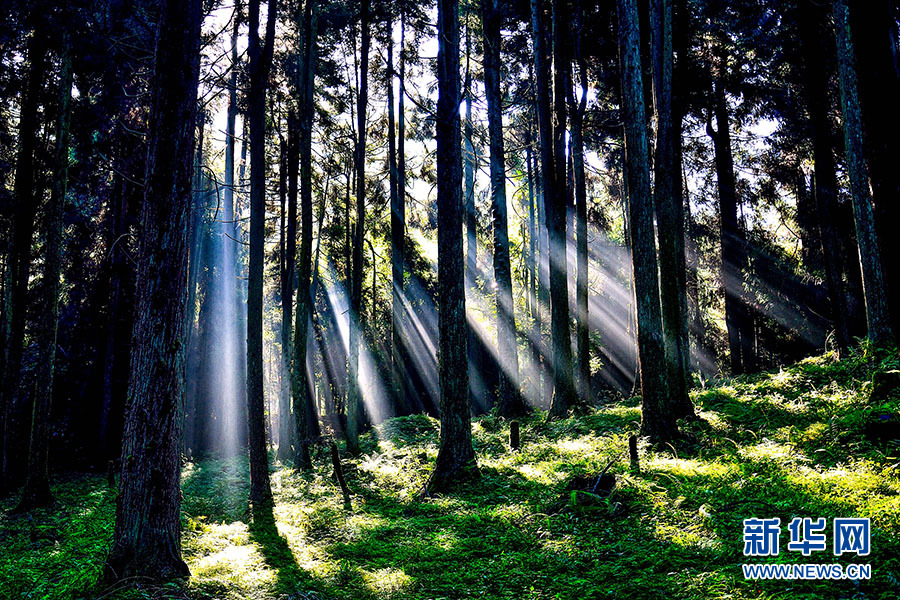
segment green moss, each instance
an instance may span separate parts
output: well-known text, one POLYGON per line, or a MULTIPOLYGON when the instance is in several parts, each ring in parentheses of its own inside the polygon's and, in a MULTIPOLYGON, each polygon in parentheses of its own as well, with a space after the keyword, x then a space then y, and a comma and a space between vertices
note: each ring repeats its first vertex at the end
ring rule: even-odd
MULTIPOLYGON (((897 353, 865 347, 840 362, 825 354, 777 372, 734 379, 693 395, 703 421, 682 425, 686 437, 663 453, 642 445, 640 472, 629 469, 626 438, 638 430, 640 410, 634 399, 550 424, 539 413, 522 420, 522 450, 507 450, 508 423, 491 416, 476 420, 472 429, 482 477, 449 496, 416 499, 437 453, 438 422, 425 416, 390 420, 364 439, 365 455, 346 462, 353 508, 346 510, 325 456, 319 457, 314 473, 301 475, 279 467, 272 474, 276 505, 271 517, 252 520, 246 508, 247 468, 243 461, 207 461, 184 469, 184 554, 193 574, 185 588, 150 588, 106 597, 179 597, 229 599, 380 599, 803 598, 900 598, 900 482, 896 445, 867 436, 871 374, 897 368, 897 353), (873 580, 860 582, 755 582, 742 579, 742 519, 779 516, 784 524, 795 516, 823 517, 860 516, 872 518, 872 555, 864 559, 835 559, 828 551, 808 558, 784 551, 774 562, 864 562, 873 565, 873 580), (566 486, 574 476, 596 474, 609 464, 619 483, 610 497, 582 505, 571 502, 566 486)), ((34 542, 17 530, 22 518, 3 515, 0 525, 6 548, 0 566, 0 597, 73 598, 101 595, 95 583, 111 536, 114 500, 100 479, 85 476, 56 486, 59 503, 54 510, 35 515, 35 525, 58 531, 58 542, 34 542)))

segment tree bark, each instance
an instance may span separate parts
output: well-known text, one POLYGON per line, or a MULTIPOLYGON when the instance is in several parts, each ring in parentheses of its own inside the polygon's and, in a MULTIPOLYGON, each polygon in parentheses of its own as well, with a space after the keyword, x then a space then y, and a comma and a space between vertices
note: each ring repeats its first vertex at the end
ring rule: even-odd
POLYGON ((264 405, 263 356, 263 286, 265 227, 265 194, 266 158, 265 153, 266 89, 273 52, 277 6, 277 0, 269 1, 265 43, 261 46, 259 36, 259 0, 251 0, 249 4, 249 37, 248 48, 250 83, 248 95, 248 120, 250 139, 251 178, 250 183, 250 238, 247 309, 247 398, 250 469, 250 501, 254 508, 265 510, 272 505, 272 494, 269 480, 264 405))
POLYGON ((566 59, 562 39, 565 34, 562 30, 561 0, 554 0, 553 36, 557 67, 552 79, 557 97, 555 105, 556 124, 551 119, 551 91, 549 87, 551 76, 546 47, 546 29, 540 0, 531 0, 532 30, 537 98, 536 102, 540 137, 542 194, 548 238, 551 327, 553 394, 549 416, 553 418, 564 416, 574 403, 575 396, 572 378, 571 344, 569 339, 566 240, 565 231, 566 207, 565 144, 564 137, 566 116, 564 94, 566 79, 564 72, 566 59))
POLYGON ((804 61, 804 76, 807 109, 809 114, 814 158, 814 193, 820 231, 823 259, 829 298, 832 322, 839 350, 844 353, 851 343, 848 322, 848 312, 844 287, 840 245, 835 228, 837 218, 837 183, 832 143, 832 125, 828 113, 830 105, 827 82, 828 78, 824 63, 825 49, 824 44, 825 30, 822 11, 810 1, 798 2, 799 32, 804 61))
POLYGON ((689 349, 687 323, 686 279, 686 266, 684 254, 684 226, 680 156, 676 148, 676 138, 681 139, 681 120, 674 110, 672 77, 674 68, 672 29, 673 13, 672 0, 651 0, 651 28, 654 106, 656 121, 654 195, 657 223, 659 255, 660 295, 669 389, 668 404, 678 417, 692 415, 694 411, 688 396, 689 372, 689 349))
MULTIPOLYGON (((466 55, 465 76, 463 90, 463 100, 466 105, 465 119, 463 125, 463 183, 466 243, 465 250, 465 290, 467 299, 474 302, 477 292, 478 264, 477 215, 475 201, 475 167, 477 158, 474 140, 474 129, 472 117, 471 75, 470 62, 471 46, 468 19, 466 25, 466 55)), ((480 341, 474 329, 467 321, 467 364, 474 374, 480 375, 483 367, 479 354, 480 341)), ((469 387, 468 392, 471 406, 477 406, 473 388, 469 387)))
POLYGON ((569 23, 566 0, 552 0, 553 76, 553 90, 554 120, 552 124, 553 164, 555 170, 554 187, 546 205, 550 260, 551 338, 553 357, 554 389, 549 416, 556 418, 565 416, 577 400, 573 375, 568 286, 567 219, 569 212, 569 189, 566 165, 566 133, 567 111, 565 95, 571 84, 570 58, 567 43, 569 23))
POLYGON ((27 510, 48 504, 53 500, 49 485, 48 458, 50 416, 55 366, 58 325, 62 244, 62 220, 67 186, 71 105, 71 94, 73 82, 72 61, 70 50, 70 35, 67 29, 63 35, 59 77, 60 89, 56 134, 53 178, 50 199, 47 205, 44 223, 46 233, 44 249, 44 264, 40 302, 42 315, 35 338, 38 353, 35 369, 36 381, 31 424, 31 435, 26 480, 18 510, 27 510))
POLYGON ((463 208, 461 193, 462 177, 460 147, 459 23, 458 0, 438 0, 438 100, 436 120, 437 161, 438 246, 442 249, 438 257, 439 364, 441 423, 439 451, 435 467, 425 487, 426 491, 442 491, 467 473, 477 468, 471 438, 471 421, 468 397, 467 338, 462 234, 463 208))
MULTIPOLYGON (((389 166, 391 220, 390 221, 392 285, 391 338, 391 377, 394 411, 398 415, 410 414, 406 405, 404 378, 405 374, 403 359, 405 350, 403 309, 404 285, 405 206, 403 195, 406 193, 400 189, 400 177, 397 153, 398 149, 394 107, 394 46, 392 34, 393 21, 388 19, 387 47, 388 160, 389 166)), ((401 18, 401 71, 404 65, 402 60, 403 44, 403 24, 401 18)), ((403 89, 401 84, 400 98, 402 103, 403 89)), ((405 117, 401 112, 398 118, 402 121, 405 117)))
POLYGON ((754 371, 755 365, 752 346, 752 323, 743 299, 744 293, 743 271, 747 264, 746 237, 738 221, 738 207, 727 104, 724 85, 720 77, 716 77, 714 83, 713 111, 716 119, 716 129, 707 123, 707 132, 713 140, 719 198, 721 238, 721 278, 725 294, 725 311, 732 375, 754 371))
POLYGON ((896 158, 900 150, 900 123, 895 100, 900 94, 900 75, 896 54, 897 34, 896 3, 888 0, 870 0, 852 3, 850 18, 854 35, 854 50, 857 57, 858 91, 864 140, 864 149, 871 186, 876 232, 882 259, 882 271, 892 331, 896 332, 900 326, 900 269, 895 261, 886 258, 900 256, 900 243, 892 225, 900 221, 900 173, 896 168, 896 158))
POLYGON ((653 220, 653 201, 650 188, 649 157, 641 63, 638 9, 636 0, 617 0, 622 81, 622 104, 624 111, 626 168, 629 212, 629 222, 636 302, 642 407, 641 433, 657 444, 670 441, 677 433, 674 415, 667 407, 667 374, 662 326, 653 220))
POLYGON ((41 16, 35 16, 38 20, 28 44, 29 69, 21 103, 18 132, 19 148, 16 160, 13 194, 15 201, 12 231, 6 266, 8 275, 5 312, 7 321, 2 352, 2 380, 0 384, 0 402, 2 410, 2 446, 0 450, 0 493, 21 484, 22 453, 20 449, 20 411, 15 408, 20 381, 25 334, 28 284, 30 276, 35 215, 39 199, 35 170, 35 153, 39 133, 38 110, 46 69, 46 35, 41 16))
POLYGON ((526 149, 526 170, 528 190, 528 250, 530 314, 531 322, 531 331, 529 343, 532 351, 532 360, 536 373, 536 378, 533 383, 537 388, 535 396, 538 402, 542 402, 544 372, 541 348, 541 325, 542 319, 539 277, 539 268, 540 262, 538 257, 540 228, 538 220, 540 211, 538 206, 536 195, 536 169, 533 165, 532 138, 532 131, 530 125, 527 131, 526 149))
POLYGON ((587 76, 587 66, 582 54, 583 16, 583 8, 580 0, 575 2, 573 19, 574 49, 574 59, 578 66, 581 80, 581 93, 576 102, 573 86, 567 88, 567 98, 571 123, 570 130, 570 143, 575 205, 574 216, 576 241, 576 333, 577 367, 576 386, 581 403, 587 403, 591 397, 591 372, 590 363, 588 290, 589 280, 589 263, 587 221, 587 197, 584 156, 583 125, 587 102, 588 81, 587 76))
MULTIPOLYGON (((394 221, 391 222, 392 234, 392 252, 397 251, 397 259, 399 266, 399 287, 395 283, 393 290, 399 293, 402 298, 405 294, 406 249, 405 245, 406 197, 405 126, 405 76, 406 60, 405 43, 405 13, 401 11, 401 33, 398 77, 400 94, 398 100, 397 149, 397 180, 396 213, 392 210, 392 219, 396 217, 399 221, 396 227, 394 221), (395 246, 395 231, 398 238, 395 246)), ((395 325, 392 329, 394 335, 399 333, 400 337, 393 340, 392 348, 401 352, 394 357, 393 364, 400 368, 394 370, 400 377, 398 404, 404 414, 411 414, 412 406, 406 391, 406 358, 408 354, 405 335, 406 325, 401 308, 399 328, 395 325)))
POLYGON ((285 181, 287 204, 283 269, 281 283, 282 319, 281 342, 282 346, 283 376, 287 380, 279 399, 279 443, 277 456, 281 461, 286 462, 292 459, 294 453, 292 449, 296 432, 291 413, 291 405, 293 394, 293 377, 292 358, 294 354, 293 317, 293 298, 298 279, 295 270, 296 261, 297 211, 299 152, 299 128, 297 116, 294 111, 289 111, 287 146, 285 161, 285 181))
POLYGON ((366 115, 368 100, 368 72, 370 41, 370 0, 362 0, 360 16, 361 39, 360 62, 360 74, 357 110, 357 129, 358 139, 356 149, 356 220, 352 253, 353 267, 352 271, 349 340, 348 394, 347 403, 347 451, 353 455, 360 453, 359 434, 363 417, 362 399, 359 377, 359 360, 361 336, 363 260, 363 251, 365 219, 366 115))
POLYGON ((294 458, 294 469, 307 470, 312 467, 309 449, 310 445, 311 416, 318 417, 314 407, 314 397, 307 367, 308 327, 311 312, 312 230, 313 213, 312 194, 312 133, 314 114, 315 73, 317 66, 317 36, 318 0, 307 0, 304 10, 302 64, 300 82, 300 140, 301 234, 297 296, 297 301, 292 378, 293 402, 296 444, 294 458))
POLYGON ((878 345, 888 345, 894 342, 878 243, 863 150, 862 127, 854 49, 850 28, 849 9, 845 0, 835 0, 833 5, 834 13, 840 87, 848 173, 852 198, 864 292, 869 340, 878 345))
POLYGON ((114 539, 107 563, 107 578, 149 577, 155 580, 186 576, 190 574, 181 556, 180 527, 180 465, 179 444, 184 382, 187 239, 191 202, 191 179, 199 65, 201 10, 200 0, 183 3, 160 1, 150 119, 137 284, 137 293, 130 381, 114 539))
POLYGON ((515 307, 513 302, 507 212, 505 154, 503 137, 501 75, 501 18, 499 0, 482 0, 485 92, 488 108, 491 190, 494 246, 493 251, 494 274, 497 287, 497 342, 500 366, 497 406, 498 415, 507 418, 514 418, 526 413, 526 408, 519 391, 519 372, 515 318, 515 307))

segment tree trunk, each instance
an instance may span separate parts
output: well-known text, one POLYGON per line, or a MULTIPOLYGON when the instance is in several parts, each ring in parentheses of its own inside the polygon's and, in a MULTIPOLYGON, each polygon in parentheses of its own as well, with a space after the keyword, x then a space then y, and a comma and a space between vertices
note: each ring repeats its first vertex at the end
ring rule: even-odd
MULTIPOLYGON (((466 105, 465 120, 463 124, 463 182, 466 243, 465 252, 465 290, 467 300, 474 301, 477 291, 478 265, 477 212, 475 201, 475 166, 477 159, 474 141, 474 130, 472 118, 472 103, 470 57, 471 50, 470 35, 467 18, 466 27, 466 55, 465 76, 463 90, 463 100, 466 105)), ((466 320, 467 332, 467 364, 474 374, 481 374, 483 367, 479 354, 480 341, 473 327, 466 320)), ((477 406, 473 388, 469 386, 468 393, 471 406, 477 406)))
POLYGON ((900 269, 895 261, 886 258, 900 256, 900 243, 892 225, 900 221, 900 174, 896 167, 896 158, 900 150, 900 118, 897 114, 896 99, 900 94, 900 75, 895 55, 897 39, 896 3, 885 0, 869 0, 852 3, 851 19, 858 77, 861 118, 865 144, 864 148, 871 188, 878 245, 881 252, 883 276, 892 331, 896 332, 900 326, 900 269))
POLYGON ((834 0, 834 12, 840 86, 848 173, 853 204, 860 263, 862 274, 869 339, 877 345, 888 345, 894 342, 884 282, 881 257, 879 251, 862 142, 862 127, 853 41, 851 37, 848 6, 845 0, 834 0))
MULTIPOLYGON (((410 414, 406 404, 404 380, 405 374, 403 359, 405 348, 404 336, 405 330, 403 315, 404 279, 405 209, 404 192, 400 190, 400 177, 397 153, 397 136, 394 111, 394 89, 393 84, 395 75, 393 54, 394 46, 392 34, 393 21, 389 19, 387 37, 387 75, 388 151, 391 217, 390 219, 392 286, 391 341, 391 379, 395 414, 400 415, 410 414)), ((401 19, 401 71, 404 65, 402 60, 403 44, 403 24, 401 19)), ((400 99, 402 104, 403 92, 401 83, 400 99)), ((398 118, 402 121, 404 117, 402 110, 398 118)))
POLYGON ((10 244, 7 259, 8 287, 6 311, 7 324, 2 352, 2 379, 0 383, 0 403, 2 411, 2 446, 0 450, 0 493, 21 483, 22 465, 20 411, 15 408, 20 381, 26 320, 28 283, 30 276, 35 215, 40 196, 35 175, 35 152, 39 133, 38 110, 46 68, 46 36, 43 23, 38 22, 28 44, 29 71, 21 102, 18 133, 19 149, 16 160, 13 195, 15 204, 10 244))
POLYGON ((187 236, 191 202, 191 178, 199 65, 201 2, 177 3, 163 0, 160 6, 150 119, 137 284, 137 291, 128 410, 125 427, 114 539, 106 567, 109 580, 144 576, 156 580, 190 575, 181 555, 180 526, 180 416, 184 387, 187 236))
POLYGON ((809 1, 799 2, 799 31, 805 67, 804 76, 807 109, 809 114, 814 158, 814 193, 820 231, 823 259, 831 311, 831 317, 839 350, 844 353, 850 346, 847 305, 843 283, 840 243, 835 230, 837 219, 837 183, 832 144, 832 125, 828 113, 830 105, 827 82, 828 78, 823 60, 826 50, 824 46, 825 30, 821 8, 815 6, 809 1))
MULTIPOLYGON (((404 297, 406 254, 405 241, 406 201, 405 124, 405 68, 406 64, 405 39, 405 13, 401 11, 401 33, 399 63, 399 85, 397 139, 397 178, 396 211, 392 208, 391 234, 392 238, 392 258, 398 266, 391 271, 394 279, 393 291, 400 296, 393 298, 394 302, 404 297)), ((413 409, 406 392, 407 373, 405 360, 408 355, 408 349, 406 341, 406 324, 402 307, 398 305, 399 313, 399 322, 396 318, 392 330, 393 338, 392 349, 396 353, 392 358, 395 377, 399 377, 397 404, 401 410, 400 414, 411 414, 413 409)))
POLYGON ((250 501, 254 508, 265 510, 272 505, 272 494, 269 480, 264 408, 263 353, 263 292, 265 225, 265 194, 266 158, 265 153, 266 89, 273 53, 277 0, 270 0, 266 28, 266 40, 261 48, 259 36, 259 0, 251 0, 249 6, 249 38, 248 49, 250 84, 247 101, 250 144, 251 178, 250 183, 250 235, 247 316, 247 398, 250 470, 250 501))
POLYGON ((293 379, 292 358, 294 354, 293 339, 293 298, 297 277, 295 273, 296 255, 296 240, 299 146, 299 128, 297 116, 292 110, 288 113, 288 136, 285 166, 285 181, 287 200, 287 209, 285 233, 286 237, 284 249, 284 267, 281 280, 282 320, 281 342, 282 346, 283 378, 287 380, 287 384, 283 386, 279 404, 279 443, 277 457, 285 463, 293 458, 292 445, 294 428, 291 413, 291 404, 293 392, 293 379))
POLYGON ((743 271, 746 266, 746 237, 738 222, 738 208, 727 105, 723 82, 717 77, 714 82, 714 111, 716 122, 716 131, 708 122, 707 133, 713 139, 718 187, 721 235, 721 278, 725 294, 725 313, 732 375, 753 371, 755 362, 750 344, 752 337, 748 323, 750 317, 743 299, 744 293, 743 271))
POLYGON ((370 0, 362 0, 360 12, 361 41, 360 60, 360 78, 357 109, 357 129, 358 139, 356 149, 356 222, 354 230, 353 257, 349 335, 349 353, 347 415, 347 451, 351 454, 358 454, 360 450, 358 438, 363 417, 362 400, 359 377, 359 358, 361 338, 363 259, 363 251, 365 219, 366 115, 368 96, 368 71, 370 40, 370 0))
POLYGON ((681 139, 681 120, 674 110, 672 80, 674 65, 672 30, 673 11, 672 0, 651 0, 651 29, 654 105, 656 125, 654 192, 659 248, 660 295, 669 389, 668 404, 678 417, 693 415, 693 409, 688 394, 689 372, 689 349, 687 325, 686 266, 684 255, 684 229, 680 154, 676 148, 676 138, 681 139))
POLYGON ((656 444, 670 441, 677 433, 674 415, 667 405, 667 374, 662 326, 653 220, 653 201, 650 189, 649 158, 641 64, 638 9, 636 0, 617 0, 622 78, 622 106, 624 110, 626 166, 629 212, 629 222, 636 302, 642 407, 641 433, 656 444))
POLYGON ((563 45, 562 17, 560 0, 554 0, 554 27, 553 36, 557 67, 553 80, 557 92, 555 125, 551 119, 551 91, 548 86, 551 76, 546 47, 546 31, 540 0, 532 0, 531 5, 538 121, 540 135, 542 188, 548 238, 552 358, 551 372, 554 385, 549 417, 565 416, 575 399, 572 377, 571 345, 569 336, 565 222, 566 217, 565 132, 565 101, 564 97, 566 60, 563 45))
POLYGON ((526 149, 526 168, 529 204, 528 209, 528 248, 529 288, 531 331, 529 344, 532 351, 532 361, 534 366, 536 379, 533 383, 537 389, 534 395, 538 402, 542 402, 544 370, 542 362, 541 341, 541 312, 539 274, 539 266, 540 262, 538 256, 540 228, 538 218, 540 211, 537 205, 535 178, 536 174, 533 166, 532 137, 532 132, 530 125, 527 132, 526 149))
POLYGON ((57 119, 53 178, 50 201, 47 205, 44 223, 46 231, 44 250, 44 264, 40 302, 42 315, 35 338, 38 353, 35 369, 35 388, 28 462, 28 469, 19 510, 26 510, 48 504, 52 501, 49 483, 48 456, 50 416, 54 375, 58 325, 62 244, 62 219, 66 194, 69 156, 69 137, 73 78, 69 32, 65 31, 60 60, 60 84, 59 111, 57 119))
POLYGON ((435 467, 425 487, 426 491, 442 491, 467 472, 477 468, 471 438, 471 421, 468 397, 467 338, 462 234, 463 206, 461 194, 462 178, 460 148, 459 21, 458 0, 438 0, 438 100, 436 120, 437 160, 438 247, 442 249, 438 256, 439 365, 441 422, 439 451, 435 467))
POLYGON ((314 114, 315 75, 317 64, 317 34, 318 0, 307 0, 304 10, 302 63, 300 82, 300 174, 301 234, 297 296, 297 304, 292 375, 292 386, 296 444, 294 458, 294 469, 306 470, 312 467, 309 449, 310 444, 311 416, 318 417, 314 407, 313 391, 307 367, 308 327, 311 312, 312 230, 313 211, 312 196, 312 133, 314 114))
POLYGON ((576 240, 576 311, 577 390, 581 403, 587 403, 591 397, 591 373, 590 362, 588 288, 589 282, 589 265, 587 219, 587 195, 585 173, 583 131, 583 124, 587 101, 588 82, 587 77, 587 65, 582 55, 581 40, 583 33, 583 10, 580 0, 576 4, 573 21, 574 31, 574 58, 578 65, 581 82, 581 95, 576 101, 573 86, 569 86, 566 92, 571 119, 570 134, 570 146, 575 202, 574 216, 576 240))
POLYGON ((507 418, 515 418, 527 412, 519 388, 519 373, 515 318, 515 307, 513 301, 507 216, 506 178, 502 115, 501 66, 501 20, 499 0, 482 0, 485 91, 488 107, 491 189, 494 245, 493 259, 494 273, 497 286, 497 340, 500 367, 497 405, 498 415, 507 418))

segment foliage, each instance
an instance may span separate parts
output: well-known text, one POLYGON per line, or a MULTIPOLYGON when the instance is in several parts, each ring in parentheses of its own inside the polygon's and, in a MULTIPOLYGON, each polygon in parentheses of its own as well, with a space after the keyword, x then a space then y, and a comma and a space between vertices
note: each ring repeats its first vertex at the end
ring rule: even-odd
MULTIPOLYGON (((66 597, 239 599, 634 598, 900 598, 900 482, 896 446, 867 436, 868 415, 873 408, 898 410, 895 399, 874 408, 868 401, 873 373, 898 368, 897 353, 864 345, 843 361, 828 353, 778 371, 725 381, 694 394, 703 420, 686 426, 687 435, 665 451, 642 448, 640 471, 630 470, 626 438, 637 430, 641 412, 635 399, 607 405, 587 415, 546 423, 541 413, 522 420, 523 446, 517 453, 507 450, 508 423, 491 415, 475 420, 474 439, 482 476, 449 495, 419 499, 419 492, 436 455, 438 422, 422 415, 389 420, 364 439, 362 457, 344 462, 353 497, 351 510, 345 510, 325 452, 316 457, 316 471, 305 476, 280 467, 271 474, 276 502, 273 520, 252 520, 246 510, 247 480, 244 461, 206 461, 184 468, 183 548, 193 576, 183 589, 147 587, 129 593, 89 586, 100 573, 113 523, 113 493, 93 475, 58 483, 56 508, 33 515, 37 540, 30 540, 24 518, 3 513, 0 529, 5 549, 0 567, 0 596, 61 599, 66 597), (873 580, 858 582, 745 582, 739 564, 753 561, 742 556, 742 519, 778 516, 785 523, 795 516, 872 518, 872 556, 854 561, 872 564, 873 580), (618 485, 611 495, 573 503, 568 484, 577 476, 594 476, 610 464, 618 485)), ((804 560, 798 553, 783 553, 771 561, 846 563, 827 552, 804 560)))

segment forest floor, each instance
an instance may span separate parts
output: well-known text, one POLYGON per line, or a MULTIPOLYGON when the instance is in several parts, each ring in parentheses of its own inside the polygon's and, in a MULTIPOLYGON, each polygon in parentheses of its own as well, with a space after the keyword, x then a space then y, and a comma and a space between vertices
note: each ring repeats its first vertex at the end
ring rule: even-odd
POLYGON ((325 600, 400 599, 795 598, 900 598, 900 449, 896 442, 877 438, 871 419, 900 410, 897 394, 870 400, 873 374, 898 369, 897 353, 862 351, 838 362, 830 354, 811 358, 783 370, 725 381, 693 393, 702 422, 684 426, 685 438, 664 451, 641 447, 640 471, 630 467, 626 443, 641 421, 637 399, 600 408, 586 415, 546 424, 541 413, 523 421, 522 449, 514 453, 507 448, 508 425, 493 417, 476 418, 473 435, 482 476, 448 495, 419 500, 417 496, 437 453, 438 423, 422 415, 390 420, 367 437, 360 460, 344 460, 353 503, 345 508, 325 452, 317 457, 315 472, 302 476, 278 464, 273 465, 274 522, 253 522, 246 508, 248 474, 244 461, 204 461, 184 468, 183 551, 193 576, 183 585, 144 586, 126 591, 96 583, 112 536, 115 493, 100 476, 84 475, 59 478, 55 487, 56 505, 31 516, 11 516, 12 499, 0 505, 0 598, 151 598, 325 600), (834 558, 830 547, 807 558, 787 550, 787 523, 798 517, 832 517, 869 517, 872 524, 871 555, 834 558), (873 579, 861 581, 745 581, 741 563, 869 563, 873 579), (765 559, 743 557, 742 519, 781 517, 781 555, 765 559), (568 489, 576 476, 591 481, 609 464, 617 485, 609 496, 573 493, 568 489))

